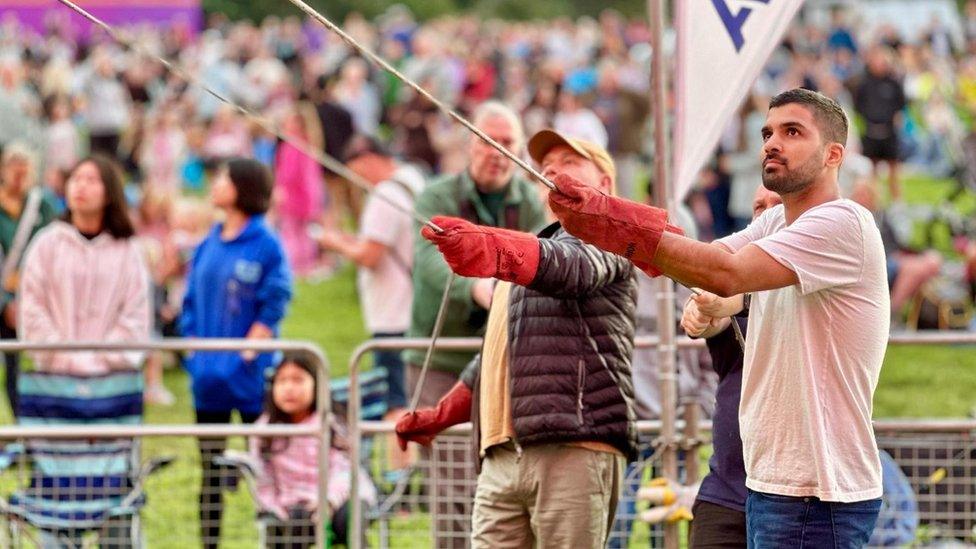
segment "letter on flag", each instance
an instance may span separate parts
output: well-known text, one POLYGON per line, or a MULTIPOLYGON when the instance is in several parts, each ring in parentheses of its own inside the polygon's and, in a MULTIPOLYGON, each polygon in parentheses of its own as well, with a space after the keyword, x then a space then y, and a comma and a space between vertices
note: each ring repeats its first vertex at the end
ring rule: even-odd
POLYGON ((677 200, 683 200, 694 184, 699 171, 712 153, 723 131, 740 106, 769 57, 779 43, 791 20, 804 0, 677 0, 676 7, 677 50, 676 110, 674 160, 674 189, 677 200))

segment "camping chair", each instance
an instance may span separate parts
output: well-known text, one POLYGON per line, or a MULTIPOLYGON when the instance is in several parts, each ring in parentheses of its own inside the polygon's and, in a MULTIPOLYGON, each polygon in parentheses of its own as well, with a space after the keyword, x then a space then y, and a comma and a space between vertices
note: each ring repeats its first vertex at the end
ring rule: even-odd
MULTIPOLYGON (((138 513, 145 504, 144 479, 160 468, 169 464, 173 458, 156 458, 140 468, 138 440, 129 438, 109 439, 44 439, 9 445, 0 456, 0 469, 19 462, 30 465, 29 484, 0 503, 0 513, 5 519, 11 544, 18 547, 23 537, 32 538, 35 530, 43 547, 81 547, 84 534, 98 531, 101 547, 140 547, 142 543, 138 513)), ((89 425, 130 425, 142 423, 143 378, 141 371, 125 371, 99 376, 76 376, 35 372, 23 372, 18 380, 18 423, 27 426, 76 426, 80 430, 89 425)))
MULTIPOLYGON (((361 464, 373 479, 378 491, 379 500, 376 508, 368 510, 364 515, 367 520, 378 522, 381 548, 389 545, 390 520, 403 503, 404 497, 411 488, 411 479, 420 472, 416 465, 397 470, 388 469, 382 458, 374 459, 377 440, 371 436, 363 436, 361 444, 361 464)), ((386 396, 388 391, 387 372, 385 368, 377 367, 359 374, 360 393, 361 397, 360 420, 367 421, 382 421, 388 410, 386 396)), ((338 417, 348 421, 349 386, 350 382, 349 378, 338 378, 331 383, 332 401, 338 417)))

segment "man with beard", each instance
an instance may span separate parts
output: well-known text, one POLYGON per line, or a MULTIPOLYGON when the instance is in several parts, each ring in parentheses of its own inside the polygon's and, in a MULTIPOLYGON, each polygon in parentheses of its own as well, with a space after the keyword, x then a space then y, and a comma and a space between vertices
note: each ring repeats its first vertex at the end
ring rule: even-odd
POLYGON ((854 202, 840 198, 837 180, 848 132, 848 118, 836 102, 813 91, 794 89, 773 97, 762 132, 763 185, 782 196, 783 205, 769 209, 744 230, 709 245, 666 232, 667 211, 605 195, 564 175, 555 179, 559 191, 549 193, 550 206, 568 232, 601 248, 628 257, 637 266, 653 274, 664 273, 684 283, 723 296, 749 294, 743 305, 750 309, 739 416, 747 481, 747 535, 750 546, 858 547, 867 543, 880 509, 882 489, 880 461, 871 423, 872 400, 884 354, 890 319, 883 246, 871 213, 854 202))

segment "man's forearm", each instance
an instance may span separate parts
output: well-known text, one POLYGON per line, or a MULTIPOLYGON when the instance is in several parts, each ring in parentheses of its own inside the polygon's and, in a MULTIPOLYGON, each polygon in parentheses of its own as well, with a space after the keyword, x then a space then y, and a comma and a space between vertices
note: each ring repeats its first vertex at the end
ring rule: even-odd
POLYGON ((776 289, 798 284, 799 278, 795 272, 771 256, 759 246, 750 243, 733 254, 719 243, 706 244, 671 233, 665 233, 659 242, 653 262, 655 267, 669 276, 689 286, 698 287, 723 297, 729 297, 750 292, 776 289))
POLYGON ((737 277, 735 270, 735 259, 732 253, 719 244, 707 244, 682 236, 671 233, 664 233, 657 248, 654 258, 654 265, 668 276, 690 287, 697 287, 724 297, 728 297, 739 293, 737 277))

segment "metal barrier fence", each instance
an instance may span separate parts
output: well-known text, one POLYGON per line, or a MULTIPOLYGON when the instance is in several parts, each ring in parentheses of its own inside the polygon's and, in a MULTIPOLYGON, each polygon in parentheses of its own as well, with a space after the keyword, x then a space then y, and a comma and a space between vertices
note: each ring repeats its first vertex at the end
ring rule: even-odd
MULTIPOLYGON (((180 436, 196 438, 202 455, 209 451, 217 458, 212 485, 219 495, 240 477, 254 474, 244 458, 240 474, 227 472, 235 458, 220 458, 226 436, 270 438, 318 437, 318 509, 328 510, 329 450, 331 442, 332 412, 328 361, 322 350, 312 343, 277 340, 213 339, 169 339, 139 342, 64 342, 54 343, 0 342, 0 352, 141 351, 251 351, 260 352, 295 351, 306 353, 314 360, 317 373, 317 399, 321 422, 316 425, 175 425, 107 424, 21 425, 0 427, 0 441, 15 441, 0 452, 0 466, 26 462, 28 453, 33 464, 31 473, 0 478, 0 489, 11 497, 0 502, 0 510, 8 527, 0 536, 5 548, 24 538, 43 546, 88 546, 92 530, 99 534, 101 547, 139 547, 139 510, 161 498, 176 501, 179 495, 155 493, 147 504, 144 488, 151 473, 168 465, 168 460, 157 458, 143 464, 139 451, 141 439, 163 437, 176 442, 180 436)), ((324 522, 311 513, 302 517, 292 516, 286 524, 271 517, 259 516, 259 522, 272 537, 278 532, 285 536, 303 535, 305 545, 327 546, 324 522)), ((93 408, 99 407, 100 392, 108 389, 95 378, 71 389, 91 399, 93 408)), ((163 525, 174 533, 185 531, 187 523, 163 525)), ((192 503, 170 510, 176 515, 185 516, 192 503)), ((39 405, 61 406, 58 399, 40 400, 39 405)), ((202 539, 205 547, 215 547, 220 539, 202 539)), ((219 515, 222 503, 212 510, 219 515)), ((154 503, 166 508, 166 500, 154 503)), ((292 538, 281 541, 303 542, 292 538)))
MULTIPOLYGON (((888 452, 900 467, 913 491, 920 527, 914 535, 921 545, 942 540, 956 540, 976 544, 976 420, 944 421, 920 420, 879 420, 874 423, 879 447, 888 452)), ((476 477, 469 461, 442 463, 437 460, 438 451, 468 453, 470 448, 470 423, 451 429, 435 440, 431 458, 422 460, 407 474, 413 476, 406 490, 398 491, 388 486, 383 508, 366 514, 372 521, 367 527, 373 547, 466 547, 470 529, 440 531, 433 516, 438 505, 449 508, 440 522, 447 525, 470 519, 476 477), (458 470, 464 474, 453 479, 456 496, 438 499, 436 487, 445 480, 442 471, 458 470)), ((654 439, 660 431, 660 422, 642 421, 638 423, 641 438, 640 459, 628 466, 614 526, 610 534, 608 548, 663 546, 663 529, 641 523, 638 517, 641 504, 634 499, 637 486, 660 472, 660 454, 655 452, 654 439)), ((888 521, 877 528, 878 535, 904 536, 904 524, 910 522, 911 512, 902 512, 896 508, 886 512, 888 521)), ((363 422, 363 437, 377 437, 393 434, 394 422, 363 422)), ((711 422, 700 422, 701 431, 711 431, 711 422)), ((383 474, 377 474, 378 482, 383 482, 383 474)), ((682 430, 682 421, 675 427, 682 430)))
MULTIPOLYGON (((909 421, 875 421, 879 447, 888 450, 906 474, 919 500, 919 516, 925 528, 924 536, 945 536, 976 541, 976 444, 976 421, 949 421, 929 420, 909 421), (933 444, 942 450, 932 451, 933 444)), ((431 512, 428 541, 432 540, 439 547, 465 546, 470 529, 470 509, 476 481, 469 455, 469 437, 462 436, 463 428, 455 428, 436 440, 432 451, 424 455, 417 467, 419 479, 413 482, 414 491, 426 497, 407 497, 399 502, 389 501, 376 517, 379 521, 379 543, 383 548, 389 537, 391 510, 398 508, 431 512), (440 527, 454 527, 460 524, 467 524, 462 531, 441 532, 440 527), (439 483, 449 485, 446 498, 438 496, 439 483), (442 519, 436 517, 439 506, 448 508, 442 519), (460 456, 460 464, 450 459, 451 455, 460 456)), ((355 350, 350 360, 349 418, 359 417, 360 401, 358 377, 361 360, 372 350, 425 349, 430 343, 430 339, 420 338, 405 339, 385 338, 366 341, 355 350)), ((905 332, 891 334, 888 345, 976 345, 976 333, 925 333, 905 332)), ((362 460, 361 452, 363 435, 393 434, 392 422, 350 422, 350 449, 353 472, 353 494, 357 493, 357 472, 362 460)), ((651 450, 663 442, 653 437, 659 432, 659 422, 640 422, 643 439, 642 460, 627 470, 632 475, 644 470, 644 465, 653 465, 658 456, 651 450)), ((439 350, 479 350, 481 338, 440 338, 436 344, 439 350)), ((354 505, 351 509, 350 532, 365 531, 362 508, 354 505)), ((677 348, 699 348, 704 346, 704 341, 682 338, 677 341, 677 348)), ((673 443, 688 449, 695 458, 698 440, 686 440, 683 436, 673 443)), ((651 347, 659 344, 656 337, 637 337, 634 347, 651 347)), ((611 535, 611 547, 625 546, 624 537, 631 535, 615 530, 611 535)), ((662 533, 656 531, 638 534, 652 540, 661 539, 662 533)), ((710 430, 710 422, 699 422, 700 429, 710 430)), ((620 505, 632 505, 625 496, 620 505)), ((687 467, 694 467, 693 460, 686 460, 687 467)), ((350 547, 357 547, 357 539, 353 538, 350 547)))

